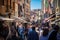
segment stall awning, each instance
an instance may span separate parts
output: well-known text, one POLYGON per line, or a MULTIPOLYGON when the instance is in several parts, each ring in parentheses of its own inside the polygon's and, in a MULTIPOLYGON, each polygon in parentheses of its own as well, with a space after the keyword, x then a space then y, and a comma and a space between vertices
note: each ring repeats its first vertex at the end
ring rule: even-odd
POLYGON ((0 17, 1 20, 13 21, 14 19, 7 18, 3 17, 0 17))
POLYGON ((23 22, 21 23, 25 23, 28 22, 24 19, 26 18, 20 17, 15 17, 14 15, 13 19, 16 21, 23 22))
POLYGON ((60 19, 58 19, 52 22, 50 23, 52 24, 56 24, 54 23, 60 22, 60 19))

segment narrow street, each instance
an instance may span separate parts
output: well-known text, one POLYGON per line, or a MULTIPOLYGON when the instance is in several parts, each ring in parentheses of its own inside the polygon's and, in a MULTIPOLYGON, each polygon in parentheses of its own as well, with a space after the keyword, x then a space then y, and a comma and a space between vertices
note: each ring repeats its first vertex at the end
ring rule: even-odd
POLYGON ((60 0, 0 0, 0 40, 60 40, 60 0))

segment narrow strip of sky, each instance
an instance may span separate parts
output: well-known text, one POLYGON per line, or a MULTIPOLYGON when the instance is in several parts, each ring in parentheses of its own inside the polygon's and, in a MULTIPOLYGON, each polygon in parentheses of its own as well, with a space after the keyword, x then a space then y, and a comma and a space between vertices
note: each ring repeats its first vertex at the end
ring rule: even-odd
POLYGON ((31 10, 36 9, 41 9, 41 0, 31 0, 31 10))

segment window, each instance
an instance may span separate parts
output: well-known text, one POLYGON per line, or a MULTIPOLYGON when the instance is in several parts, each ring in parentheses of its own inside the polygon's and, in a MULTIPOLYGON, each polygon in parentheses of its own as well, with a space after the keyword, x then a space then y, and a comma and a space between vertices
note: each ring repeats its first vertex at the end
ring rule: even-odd
POLYGON ((28 3, 28 0, 25 1, 28 3))
POLYGON ((11 8, 11 0, 10 1, 10 10, 11 8))
POLYGON ((60 6, 60 0, 58 2, 59 8, 60 6))
POLYGON ((27 0, 27 3, 29 3, 29 0, 27 0))
POLYGON ((4 0, 0 0, 0 5, 4 5, 4 0))
POLYGON ((18 3, 18 13, 20 16, 20 5, 18 3))
POLYGON ((15 2, 13 2, 13 10, 15 10, 15 2))
POLYGON ((6 12, 8 12, 8 0, 6 2, 7 5, 5 6, 7 7, 6 12))
POLYGON ((22 7, 19 3, 18 6, 18 10, 22 12, 22 7))
POLYGON ((22 6, 20 6, 20 10, 22 13, 22 6))
POLYGON ((23 9, 25 5, 26 4, 23 4, 23 9))
POLYGON ((4 0, 1 1, 3 2, 2 5, 4 5, 4 0))
POLYGON ((24 1, 27 3, 29 3, 29 1, 27 0, 24 1))
POLYGON ((22 5, 18 4, 18 15, 21 16, 22 10, 22 5))

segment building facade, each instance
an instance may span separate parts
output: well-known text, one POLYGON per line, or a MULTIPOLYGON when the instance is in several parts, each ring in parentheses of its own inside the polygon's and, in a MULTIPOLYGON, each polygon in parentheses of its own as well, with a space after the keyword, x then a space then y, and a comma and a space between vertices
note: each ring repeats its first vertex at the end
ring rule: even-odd
POLYGON ((38 20, 40 24, 40 19, 41 21, 43 17, 42 14, 43 16, 42 11, 41 9, 35 9, 31 11, 31 16, 30 14, 31 20, 37 22, 38 20))
POLYGON ((50 19, 54 20, 54 21, 59 19, 60 13, 60 9, 58 8, 60 8, 59 4, 60 6, 59 1, 60 0, 51 0, 49 6, 50 4, 50 8, 53 16, 54 14, 56 15, 52 18, 50 19))
POLYGON ((60 27, 60 21, 59 21, 60 17, 60 0, 53 0, 53 4, 55 7, 54 6, 55 10, 56 18, 55 18, 58 22, 56 22, 60 27))
POLYGON ((60 2, 59 0, 42 0, 42 2, 43 6, 42 4, 42 10, 44 15, 43 15, 45 20, 45 18, 50 18, 50 21, 53 22, 56 20, 58 20, 60 17, 60 6, 59 2, 60 2), (43 10, 44 10, 44 11, 43 12, 43 10))
POLYGON ((17 8, 16 10, 17 7, 15 6, 18 6, 17 3, 18 5, 17 0, 0 0, 0 16, 9 17, 9 18, 13 16, 19 16, 15 14, 19 14, 16 12, 17 8))
POLYGON ((45 0, 42 0, 42 9, 44 15, 45 12, 45 0))
POLYGON ((18 15, 21 16, 28 18, 27 17, 29 18, 30 16, 30 0, 18 0, 18 15))
POLYGON ((0 16, 9 17, 9 18, 13 16, 20 17, 22 16, 27 17, 29 18, 30 16, 30 2, 32 1, 28 0, 0 0, 0 16))
POLYGON ((48 0, 42 0, 42 9, 43 15, 43 19, 48 18, 50 14, 49 12, 49 8, 50 9, 48 0))

